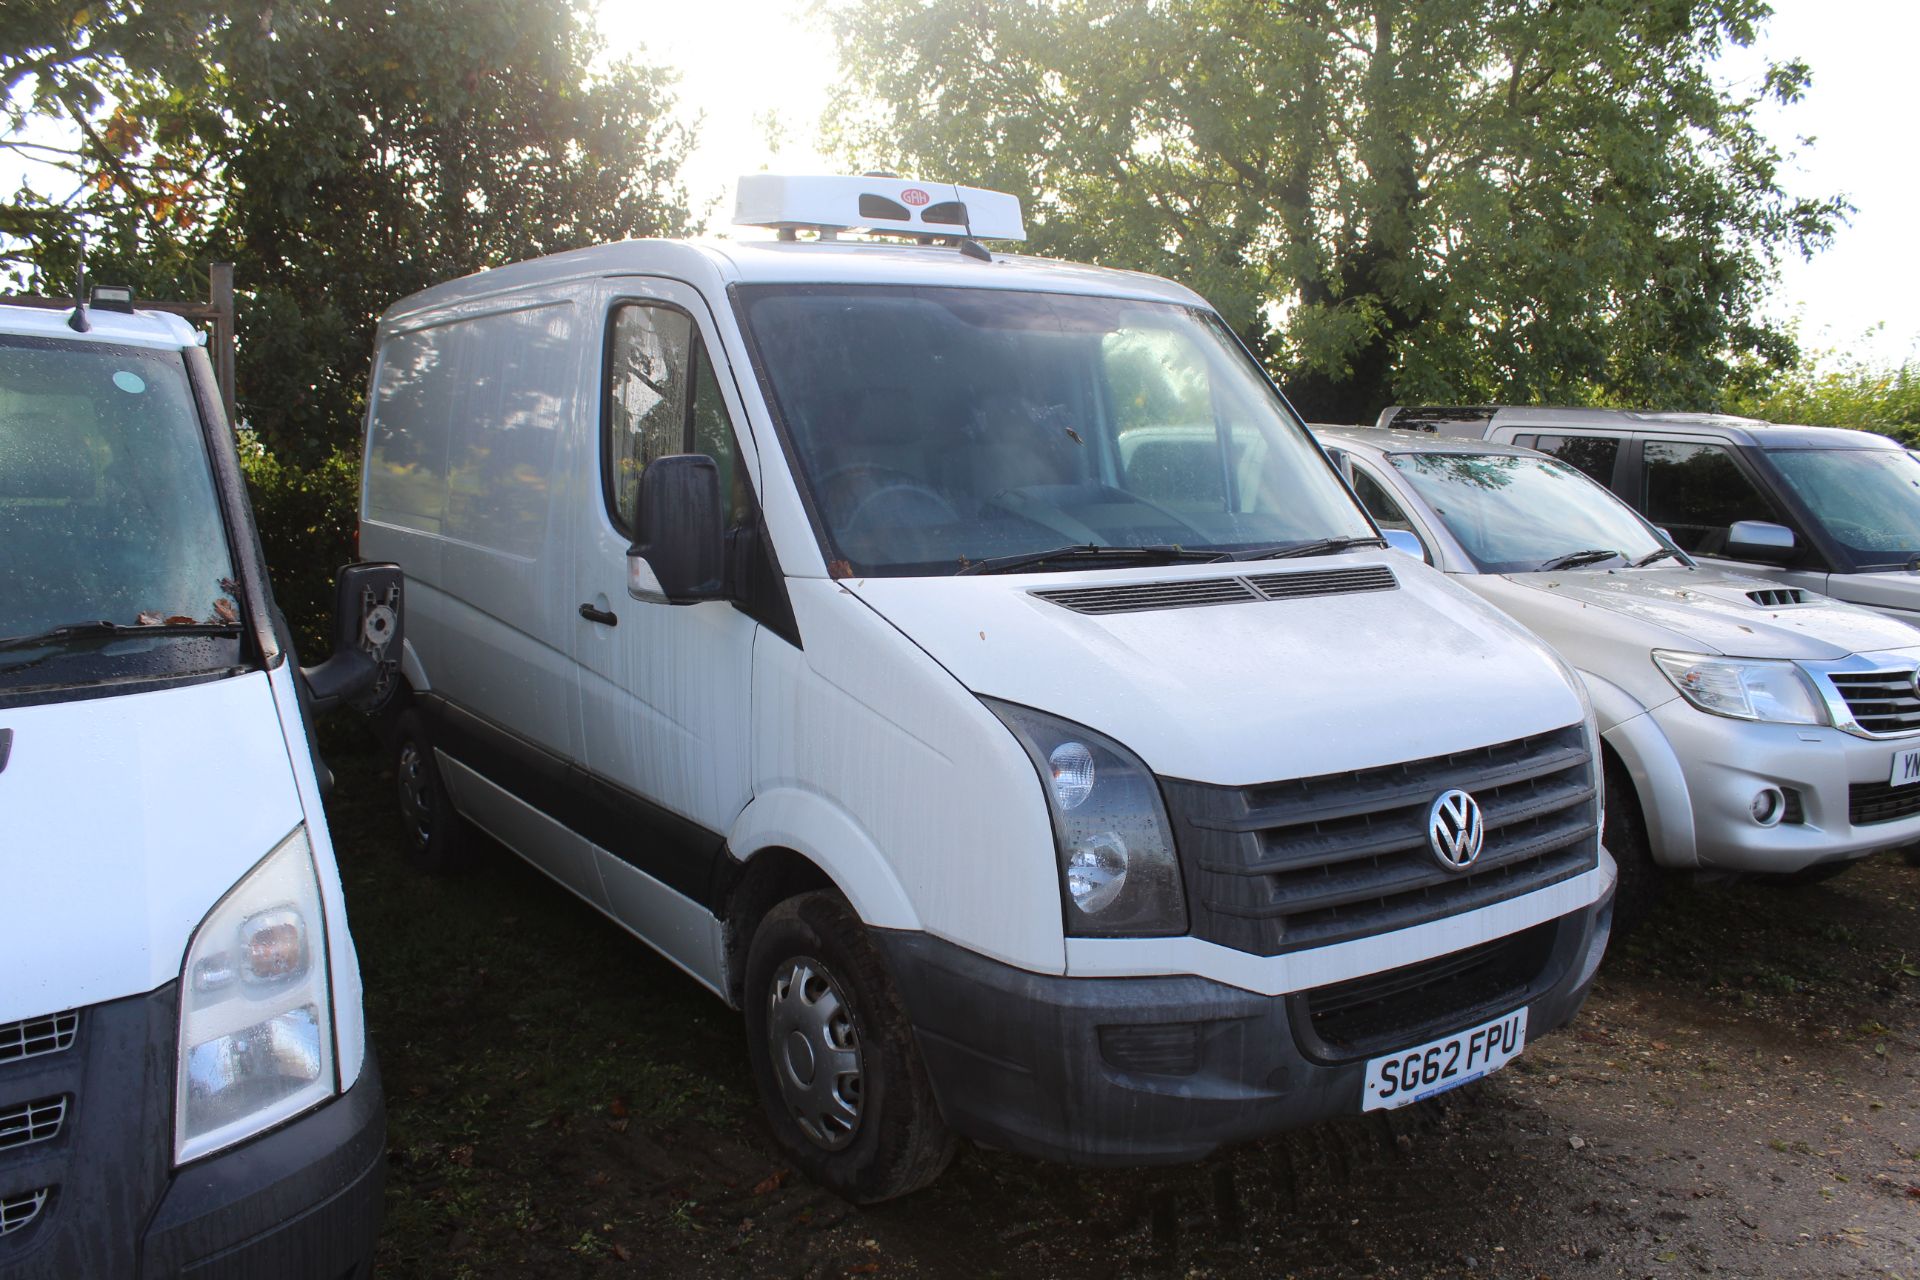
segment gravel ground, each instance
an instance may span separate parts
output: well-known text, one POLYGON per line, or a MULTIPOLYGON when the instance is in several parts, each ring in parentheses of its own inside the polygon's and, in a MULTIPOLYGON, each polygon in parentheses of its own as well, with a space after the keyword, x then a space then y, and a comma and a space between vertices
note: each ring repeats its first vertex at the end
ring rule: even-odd
POLYGON ((405 867, 384 764, 353 738, 333 749, 340 783, 330 804, 390 1107, 388 1210, 380 1257, 383 1276, 1139 1276, 1920 1277, 1920 870, 1884 856, 1829 884, 1793 889, 1676 886, 1639 939, 1611 954, 1586 1010, 1570 1029, 1541 1039, 1504 1072, 1429 1103, 1251 1144, 1180 1169, 1089 1172, 968 1148, 934 1189, 889 1205, 857 1210, 788 1173, 758 1115, 737 1017, 637 942, 500 850, 483 851, 464 875, 428 880, 405 867))

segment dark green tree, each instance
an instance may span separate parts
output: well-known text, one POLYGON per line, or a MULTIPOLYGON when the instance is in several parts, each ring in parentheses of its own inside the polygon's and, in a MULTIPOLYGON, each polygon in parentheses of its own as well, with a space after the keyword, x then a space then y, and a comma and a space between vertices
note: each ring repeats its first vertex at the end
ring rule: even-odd
POLYGON ((1778 156, 1753 123, 1762 99, 1794 100, 1810 82, 1805 64, 1773 65, 1752 94, 1718 87, 1712 60, 1730 44, 1747 44, 1770 10, 1756 0, 908 0, 835 11, 847 75, 841 142, 857 161, 994 185, 1026 195, 1037 250, 1172 276, 1208 295, 1313 418, 1365 422, 1390 400, 1615 401, 1674 407, 1712 405, 1733 360, 1778 367, 1793 360, 1792 337, 1759 316, 1781 255, 1815 251, 1847 210, 1838 199, 1800 199, 1781 188, 1778 156))

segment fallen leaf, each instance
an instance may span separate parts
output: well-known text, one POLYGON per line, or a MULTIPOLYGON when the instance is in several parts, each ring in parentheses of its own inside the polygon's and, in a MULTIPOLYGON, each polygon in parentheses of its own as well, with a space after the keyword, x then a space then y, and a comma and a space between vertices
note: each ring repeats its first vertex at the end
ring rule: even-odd
POLYGON ((789 1175, 789 1170, 781 1169, 768 1176, 754 1186, 752 1194, 762 1196, 770 1194, 778 1190, 783 1186, 789 1175))
POLYGON ((618 1118, 625 1118, 629 1113, 628 1108, 623 1099, 615 1097, 608 1106, 609 1113, 618 1118))

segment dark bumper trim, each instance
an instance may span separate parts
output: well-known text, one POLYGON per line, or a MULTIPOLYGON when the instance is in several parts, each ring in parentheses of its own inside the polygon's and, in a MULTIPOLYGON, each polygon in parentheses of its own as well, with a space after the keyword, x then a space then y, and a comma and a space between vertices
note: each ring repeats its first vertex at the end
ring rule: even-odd
MULTIPOLYGON (((953 1129, 980 1142, 1048 1159, 1088 1165, 1136 1165, 1186 1162, 1204 1157, 1216 1148, 1360 1111, 1365 1061, 1315 1062, 1304 1053, 1292 1024, 1293 996, 1265 996, 1200 977, 1074 978, 1028 973, 919 932, 875 931, 911 1021, 941 1110, 953 1129), (1102 1057, 1100 1028, 1185 1024, 1196 1026, 1197 1070, 1179 1075, 1123 1070, 1102 1057)), ((1547 969, 1526 1000, 1531 1040, 1568 1023, 1582 1006, 1611 928, 1611 897, 1562 918, 1563 944, 1554 946, 1547 969)), ((1406 1044, 1432 1037, 1423 1032, 1407 1036, 1406 1044)))
POLYGON ((273 1276, 280 1280, 360 1280, 371 1275, 384 1186, 385 1107, 376 1063, 370 1051, 358 1081, 342 1096, 262 1137, 177 1170, 147 1229, 140 1273, 145 1280, 241 1280, 245 1277, 273 1276))

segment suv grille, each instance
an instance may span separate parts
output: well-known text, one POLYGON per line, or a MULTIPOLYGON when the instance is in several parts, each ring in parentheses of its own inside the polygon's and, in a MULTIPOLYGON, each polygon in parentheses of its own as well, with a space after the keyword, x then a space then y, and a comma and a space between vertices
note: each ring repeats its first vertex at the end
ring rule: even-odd
POLYGON ((1920 783, 1897 787, 1884 782, 1854 783, 1849 787, 1849 821, 1856 826, 1894 821, 1920 813, 1920 783))
POLYGON ((1032 595, 1076 612, 1098 615, 1261 601, 1272 601, 1396 589, 1398 584, 1390 568, 1382 564, 1342 569, 1270 573, 1246 577, 1226 577, 1035 591, 1032 595))
POLYGON ((66 1114, 67 1100, 63 1095, 27 1103, 0 1108, 0 1151, 52 1139, 59 1134, 66 1114))
POLYGON ((0 1025, 0 1063, 64 1050, 71 1047, 78 1023, 77 1011, 66 1012, 27 1019, 0 1025))
POLYGON ((1846 704, 1856 723, 1867 732, 1882 734, 1900 734, 1920 729, 1920 693, 1916 693, 1915 674, 1911 668, 1887 671, 1867 672, 1830 672, 1827 676, 1846 704))
POLYGON ((1572 878, 1598 865, 1595 770, 1579 724, 1549 733, 1403 764, 1241 788, 1163 780, 1197 937, 1254 954, 1270 955, 1370 936, 1500 902, 1572 878), (1427 814, 1432 801, 1451 787, 1472 793, 1484 815, 1486 838, 1481 855, 1466 874, 1444 869, 1428 847, 1427 814))

